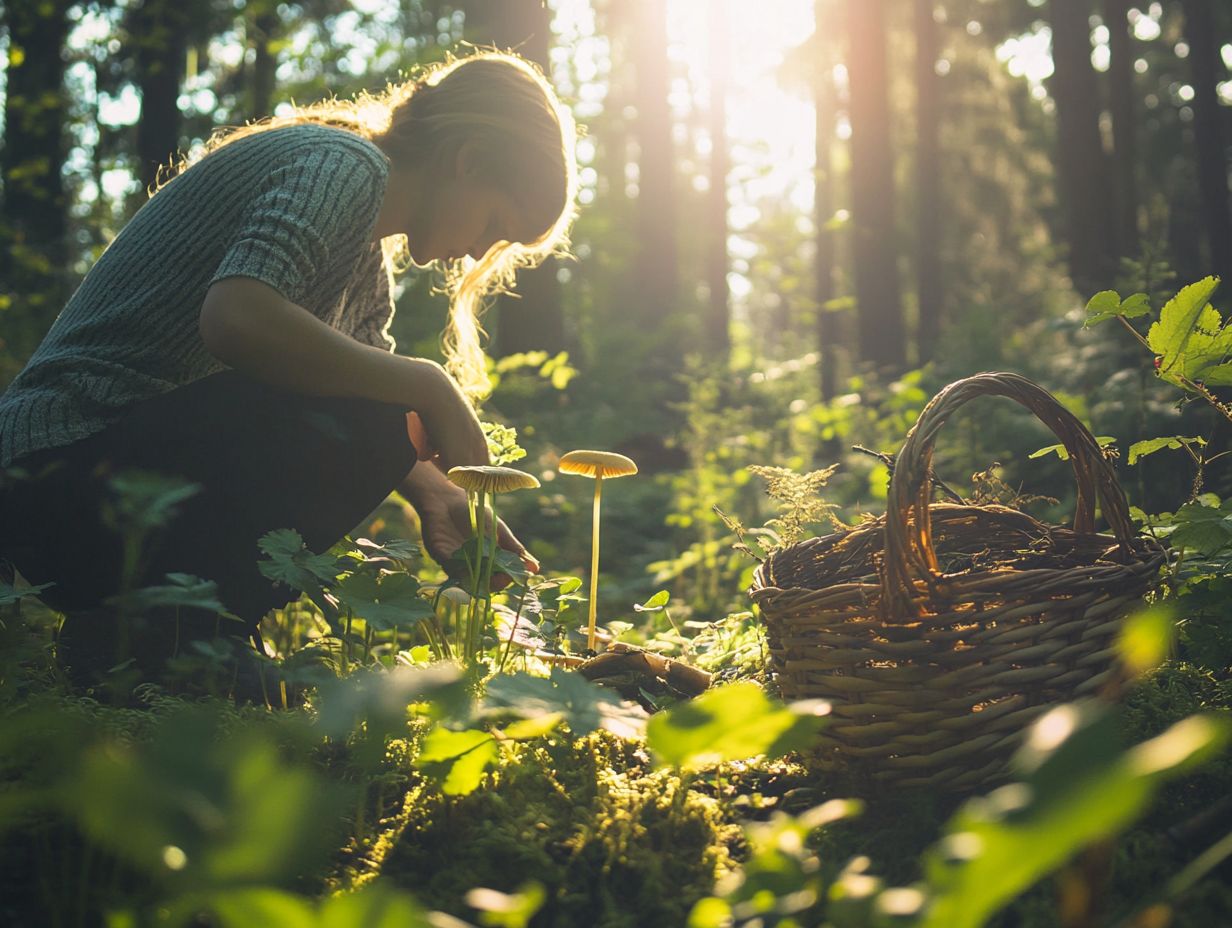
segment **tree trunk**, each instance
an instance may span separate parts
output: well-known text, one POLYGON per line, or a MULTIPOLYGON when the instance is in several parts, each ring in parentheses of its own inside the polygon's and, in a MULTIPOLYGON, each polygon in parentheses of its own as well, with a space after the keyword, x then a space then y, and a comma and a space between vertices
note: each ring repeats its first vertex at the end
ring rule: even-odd
POLYGON ((1185 33, 1191 49, 1189 57, 1194 91, 1194 133, 1199 192, 1207 241, 1211 271, 1227 280, 1232 280, 1232 209, 1229 199, 1229 156, 1216 89, 1220 75, 1219 48, 1217 39, 1213 0, 1182 0, 1185 22, 1185 33))
POLYGON ((1110 32, 1109 101, 1112 118, 1114 145, 1112 172, 1116 206, 1116 252, 1119 257, 1135 257, 1139 251, 1139 199, 1137 177, 1137 126, 1132 47, 1129 18, 1130 0, 1104 0, 1104 19, 1110 32))
POLYGON ((730 319, 728 275, 728 208, 727 181, 730 165, 726 123, 727 73, 731 66, 729 33, 730 21, 725 15, 714 15, 709 22, 710 40, 709 59, 710 103, 708 115, 709 138, 711 142, 709 187, 706 206, 706 277, 708 288, 708 311, 703 328, 703 339, 714 360, 723 366, 730 355, 730 319))
POLYGON ((1091 61, 1090 20, 1092 0, 1050 0, 1054 72, 1050 89, 1056 107, 1059 187, 1069 247, 1069 266, 1074 285, 1084 293, 1110 286, 1115 269, 1112 257, 1113 248, 1108 229, 1115 217, 1109 205, 1107 164, 1100 133, 1100 108, 1096 77, 1091 61))
POLYGON ((905 368, 906 346, 897 259, 893 152, 891 144, 885 14, 886 0, 848 0, 850 51, 848 65, 851 93, 852 226, 855 291, 857 303, 860 358, 895 373, 905 368))
POLYGON ((666 0, 637 0, 635 9, 636 61, 635 109, 637 114, 634 129, 639 152, 638 167, 638 191, 635 226, 637 241, 637 256, 634 269, 638 305, 635 310, 644 324, 652 328, 663 324, 673 310, 678 290, 678 259, 675 237, 674 164, 670 114, 666 0))
MULTIPOLYGON (((559 262, 550 257, 538 268, 520 270, 517 276, 517 297, 502 296, 497 302, 498 326, 494 349, 497 354, 504 356, 535 350, 545 350, 554 354, 569 346, 565 331, 561 289, 558 278, 559 262)), ((551 11, 542 0, 470 0, 461 4, 465 17, 465 31, 469 40, 478 44, 513 50, 548 72, 549 60, 551 11)))
POLYGON ((835 189, 832 151, 836 119, 836 104, 832 65, 828 42, 822 28, 822 17, 818 15, 813 41, 816 69, 813 86, 815 117, 814 215, 816 228, 815 290, 819 363, 820 397, 825 401, 837 395, 837 369, 839 329, 835 312, 828 308, 834 297, 834 273, 835 259, 834 232, 829 226, 835 210, 834 193, 835 189))
POLYGON ((182 120, 178 100, 184 76, 190 18, 190 5, 182 0, 144 0, 133 12, 129 21, 130 38, 137 67, 137 81, 141 94, 141 110, 136 130, 136 143, 140 179, 144 188, 150 190, 157 186, 160 169, 177 160, 182 120))
POLYGON ((918 347, 920 364, 933 359, 941 328, 944 298, 940 247, 943 204, 939 134, 940 122, 940 79, 936 72, 938 42, 933 0, 914 0, 914 19, 916 46, 915 68, 917 93, 916 210, 916 276, 918 300, 918 347))
POLYGON ((66 290, 68 254, 68 204, 60 172, 67 155, 65 126, 68 102, 64 87, 65 64, 63 52, 69 29, 68 0, 55 0, 46 4, 10 3, 3 8, 3 22, 9 38, 3 145, 0 149, 0 174, 4 188, 0 219, 0 348, 21 361, 36 347, 60 309, 66 290))
POLYGON ((278 61, 273 46, 280 21, 276 11, 261 9, 253 17, 251 23, 252 33, 249 42, 254 49, 250 119, 261 119, 272 115, 278 61))

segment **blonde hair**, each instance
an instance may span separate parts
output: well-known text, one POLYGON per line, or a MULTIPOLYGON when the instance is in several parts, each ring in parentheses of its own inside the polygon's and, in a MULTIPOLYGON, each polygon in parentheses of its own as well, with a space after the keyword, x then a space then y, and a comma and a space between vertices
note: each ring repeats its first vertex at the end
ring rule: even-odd
MULTIPOLYGON (((362 93, 353 99, 329 99, 295 109, 294 113, 219 132, 206 144, 206 153, 255 133, 297 124, 312 123, 342 127, 372 141, 396 163, 441 171, 453 164, 464 143, 478 178, 512 196, 528 227, 545 230, 533 242, 499 242, 476 260, 464 258, 445 264, 445 288, 450 297, 449 321, 442 337, 447 369, 471 398, 481 398, 490 391, 479 319, 490 297, 513 288, 516 269, 535 266, 550 255, 568 251, 568 232, 575 214, 577 182, 574 146, 577 131, 570 114, 537 66, 514 53, 482 49, 420 70, 410 80, 389 84, 381 93, 362 93)), ((396 247, 386 247, 387 268, 408 260, 404 237, 396 247)))

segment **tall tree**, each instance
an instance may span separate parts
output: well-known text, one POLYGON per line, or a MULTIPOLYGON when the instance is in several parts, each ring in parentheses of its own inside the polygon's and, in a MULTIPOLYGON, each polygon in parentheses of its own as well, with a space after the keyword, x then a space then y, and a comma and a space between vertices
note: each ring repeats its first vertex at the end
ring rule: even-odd
POLYGON ((728 74, 731 68, 730 45, 730 20, 722 6, 717 15, 711 16, 709 22, 709 72, 710 94, 708 121, 710 143, 709 184, 706 207, 706 277, 708 293, 708 310, 703 327, 703 341, 716 360, 728 358, 730 350, 730 319, 728 274, 728 198, 727 181, 730 165, 726 119, 726 107, 728 74))
POLYGON ((819 359, 820 394, 823 401, 837 395, 837 370, 839 330, 835 313, 830 308, 835 295, 834 286, 835 253, 834 234, 831 222, 835 209, 835 192, 833 150, 837 106, 831 46, 822 27, 821 2, 816 2, 816 26, 811 43, 815 70, 813 89, 815 119, 814 218, 816 229, 815 276, 815 299, 817 307, 817 337, 819 359))
POLYGON ((1198 183, 1211 270, 1227 279, 1232 279, 1232 205, 1229 198, 1229 156, 1223 124, 1224 120, 1216 90, 1221 68, 1213 0, 1182 0, 1186 38, 1190 46, 1191 79, 1194 91, 1193 108, 1198 183))
POLYGON ((1099 125, 1101 109, 1096 76, 1091 59, 1092 51, 1090 21, 1092 0, 1050 0, 1054 72, 1049 89, 1056 106, 1059 193, 1065 217, 1071 275, 1076 286, 1084 292, 1107 286, 1114 271, 1112 239, 1107 230, 1111 217, 1108 174, 1099 125))
POLYGON ((1138 159, 1136 101, 1129 15, 1130 0, 1104 0, 1104 19, 1110 33, 1109 90, 1109 106, 1112 118, 1114 149, 1112 168, 1117 220, 1115 224, 1117 256, 1134 257, 1139 251, 1139 198, 1137 177, 1138 159))
POLYGON ((252 0, 245 9, 245 24, 248 42, 254 51, 251 72, 250 119, 259 119, 272 115, 277 65, 276 43, 281 22, 277 9, 277 4, 271 0, 252 0))
POLYGON ((179 149, 182 119, 178 101, 185 74, 186 56, 196 4, 182 0, 142 0, 131 9, 126 23, 129 49, 136 68, 136 80, 141 96, 141 110, 136 129, 136 145, 139 175, 143 188, 149 189, 156 185, 160 168, 175 160, 179 149))
POLYGON ((666 0, 636 0, 635 11, 635 99, 636 120, 634 129, 638 153, 638 189, 635 230, 637 236, 635 270, 639 315, 648 328, 661 325, 672 310, 678 293, 678 254, 675 236, 674 167, 671 114, 668 100, 669 80, 666 0))
POLYGON ((64 50, 70 25, 68 15, 72 0, 50 0, 40 3, 6 3, 0 16, 9 38, 3 144, 0 150, 0 176, 4 188, 0 214, 0 329, 4 334, 0 342, 17 360, 24 360, 48 328, 64 297, 68 243, 68 203, 60 172, 67 155, 66 128, 68 101, 64 86, 65 68, 64 50))
POLYGON ((940 147, 940 80, 936 70, 938 51, 937 26, 934 15, 935 0, 914 0, 916 111, 916 162, 915 167, 916 205, 915 228, 916 280, 918 304, 918 349, 920 363, 931 360, 940 334, 944 298, 940 247, 943 204, 940 147))
POLYGON ((886 0, 848 0, 847 9, 850 46, 848 60, 850 91, 853 262, 861 359, 891 370, 901 370, 906 364, 906 345, 896 247, 894 170, 888 92, 886 0))
MULTIPOLYGON (((539 349, 555 353, 567 347, 560 284, 558 278, 559 262, 550 257, 538 268, 519 271, 515 296, 502 296, 498 302, 498 326, 495 350, 504 356, 539 349)), ((467 37, 471 42, 514 50, 546 71, 549 67, 551 11, 543 0, 467 0, 461 4, 467 37)))

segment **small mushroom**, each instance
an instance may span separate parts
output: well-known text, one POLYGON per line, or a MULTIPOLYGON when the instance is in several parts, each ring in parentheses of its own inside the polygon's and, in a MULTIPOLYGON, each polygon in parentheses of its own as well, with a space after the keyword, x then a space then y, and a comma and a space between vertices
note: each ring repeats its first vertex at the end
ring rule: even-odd
POLYGON ((633 460, 618 453, 589 450, 576 450, 563 455, 559 462, 559 472, 590 477, 595 480, 593 512, 591 578, 588 626, 588 649, 593 651, 595 647, 599 557, 600 544, 599 537, 600 528, 601 488, 604 479, 637 474, 637 466, 633 460))
POLYGON ((472 588, 462 649, 464 661, 469 662, 478 650, 480 637, 480 598, 491 599, 489 590, 497 543, 498 523, 494 502, 491 506, 494 557, 485 559, 488 502, 487 497, 514 490, 538 488, 541 483, 532 475, 510 467, 487 465, 451 467, 447 475, 449 480, 467 492, 472 531, 478 539, 478 562, 472 566, 472 588))
POLYGON ((495 494, 521 489, 533 489, 541 487, 539 480, 532 475, 510 467, 489 465, 476 465, 474 466, 458 466, 449 470, 448 479, 456 485, 469 492, 483 492, 495 494))

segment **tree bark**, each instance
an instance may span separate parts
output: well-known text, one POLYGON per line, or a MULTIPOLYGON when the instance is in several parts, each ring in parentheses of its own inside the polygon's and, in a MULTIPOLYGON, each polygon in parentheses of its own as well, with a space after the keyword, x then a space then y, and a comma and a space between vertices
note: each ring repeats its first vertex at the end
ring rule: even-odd
POLYGON ((1191 78, 1195 94, 1193 104, 1198 183, 1211 271, 1227 280, 1232 279, 1232 209, 1230 205, 1228 180, 1229 160, 1228 144, 1222 124, 1223 117, 1216 90, 1221 68, 1213 0, 1182 0, 1185 23, 1184 31, 1190 47, 1191 78))
POLYGON ((850 51, 848 65, 851 93, 852 226, 855 287, 856 291, 860 358, 892 372, 902 371, 907 359, 896 242, 893 150, 891 144, 885 13, 887 0, 848 0, 850 51))
POLYGON ((136 143, 140 179, 144 188, 150 190, 157 186, 160 169, 177 160, 182 119, 177 100, 183 83, 190 21, 190 5, 182 0, 144 0, 133 10, 129 23, 129 34, 137 69, 137 82, 141 95, 141 110, 136 129, 136 143))
POLYGON ((276 11, 269 9, 259 9, 251 20, 251 44, 254 50, 251 85, 251 102, 250 119, 261 119, 272 115, 278 61, 273 47, 280 20, 276 11))
POLYGON ((705 214, 707 242, 706 275, 708 290, 708 310, 703 329, 703 338, 715 361, 725 364, 730 352, 730 317, 728 275, 728 205, 727 184, 730 162, 726 125, 727 74, 731 66, 729 33, 730 21, 722 14, 711 17, 709 25, 710 35, 709 64, 710 96, 708 124, 711 147, 709 170, 709 187, 705 214))
MULTIPOLYGON (((497 301, 498 326, 494 349, 497 354, 504 356, 535 350, 545 350, 554 354, 569 347, 565 329, 561 289, 557 275, 561 264, 554 258, 548 258, 537 268, 520 270, 517 276, 516 297, 502 296, 497 301)), ((547 72, 549 65, 551 11, 542 0, 470 0, 461 4, 465 17, 465 31, 470 41, 503 49, 512 49, 547 72)))
POLYGON ((637 241, 636 273, 637 311, 643 323, 650 327, 662 325, 674 307, 678 289, 678 258, 675 237, 674 165, 670 107, 668 102, 669 84, 666 0, 635 0, 635 34, 639 39, 636 45, 635 136, 639 150, 638 167, 638 191, 635 226, 637 241))
POLYGON ((1085 293, 1109 286, 1114 270, 1112 238, 1107 231, 1110 221, 1115 219, 1110 203, 1107 167, 1099 126, 1100 110, 1096 75, 1091 62, 1090 20, 1092 0, 1050 0, 1054 72, 1050 89, 1056 107, 1059 193, 1065 219, 1071 277, 1076 287, 1085 293))
POLYGON ((916 120, 916 274, 918 305, 918 330, 917 341, 920 364, 933 359, 941 329, 944 297, 940 245, 944 220, 941 214, 943 204, 939 132, 940 124, 940 79, 936 71, 938 40, 934 11, 935 0, 914 0, 914 27, 916 42, 915 72, 917 93, 916 120))
POLYGON ((821 27, 822 17, 818 15, 813 41, 816 70, 813 89, 815 118, 814 213, 816 232, 815 277, 815 298, 817 306, 817 336, 819 360, 819 383, 821 399, 828 400, 837 395, 837 368, 839 331, 835 312, 828 308, 834 297, 834 275, 835 257, 834 232, 829 226, 835 210, 835 189, 832 151, 836 119, 836 97, 828 43, 821 27))
POLYGON ((1116 206, 1116 252, 1119 257, 1135 257, 1139 252, 1139 200, 1137 176, 1138 160, 1136 103, 1129 14, 1130 0, 1104 0, 1104 19, 1110 31, 1109 100, 1113 128, 1114 150, 1112 173, 1116 206))
POLYGON ((57 314, 67 290, 68 236, 68 204, 60 170, 67 156, 66 124, 68 101, 64 87, 65 65, 63 53, 70 25, 67 14, 72 2, 56 0, 47 4, 9 3, 3 9, 2 21, 9 35, 3 146, 0 150, 0 173, 4 187, 0 219, 0 347, 21 361, 33 350, 57 314))

